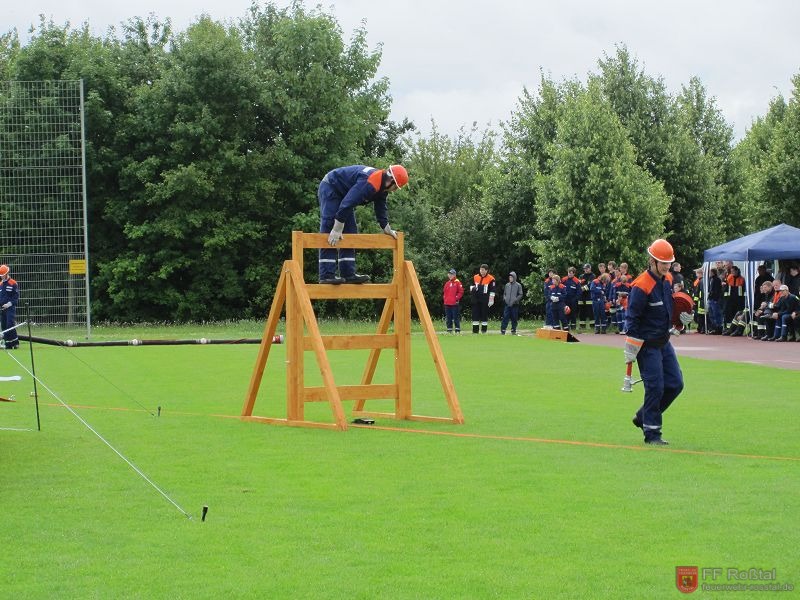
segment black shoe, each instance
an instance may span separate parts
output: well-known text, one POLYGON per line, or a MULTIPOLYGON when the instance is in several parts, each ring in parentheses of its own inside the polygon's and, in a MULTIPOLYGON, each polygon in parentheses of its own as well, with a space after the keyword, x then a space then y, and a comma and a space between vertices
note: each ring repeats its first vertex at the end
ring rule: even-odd
POLYGON ((366 283, 370 281, 370 275, 362 275, 357 273, 350 276, 344 278, 345 283, 357 284, 361 284, 366 283))
POLYGON ((320 284, 342 284, 346 281, 342 278, 337 276, 332 276, 334 277, 325 278, 321 278, 319 281, 320 284))
POLYGON ((786 342, 788 341, 786 337, 781 337, 774 341, 781 342, 786 342))
POLYGON ((634 426, 640 429, 644 428, 643 427, 643 422, 639 419, 638 415, 634 415, 634 416, 631 421, 634 426))
POLYGON ((648 445, 659 446, 665 446, 670 444, 666 441, 661 438, 654 438, 649 440, 645 440, 644 443, 648 445))

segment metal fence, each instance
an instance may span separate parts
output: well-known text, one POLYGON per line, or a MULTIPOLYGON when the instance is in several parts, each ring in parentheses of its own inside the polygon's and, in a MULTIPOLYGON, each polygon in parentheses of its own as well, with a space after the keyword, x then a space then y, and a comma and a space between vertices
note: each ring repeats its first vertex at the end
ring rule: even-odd
POLYGON ((21 297, 17 320, 28 319, 36 323, 86 327, 88 338, 91 329, 88 268, 83 81, 0 81, 0 262, 9 265, 12 277, 19 283, 21 297))

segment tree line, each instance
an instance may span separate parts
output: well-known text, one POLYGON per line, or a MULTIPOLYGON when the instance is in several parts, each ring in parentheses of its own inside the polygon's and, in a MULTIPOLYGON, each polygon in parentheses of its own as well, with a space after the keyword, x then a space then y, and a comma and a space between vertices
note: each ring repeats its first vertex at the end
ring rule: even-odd
MULTIPOLYGON (((85 24, 76 28, 42 20, 25 45, 14 30, 0 36, 0 76, 5 80, 84 79, 87 141, 86 150, 93 318, 118 321, 192 321, 263 317, 271 300, 282 262, 291 255, 291 230, 318 230, 317 183, 329 169, 357 162, 380 167, 400 161, 408 167, 413 185, 390 196, 391 225, 406 232, 406 252, 415 265, 433 313, 441 313, 440 296, 447 269, 455 267, 466 280, 486 261, 501 282, 514 269, 530 291, 524 305, 535 314, 543 272, 589 261, 626 260, 634 271, 644 265, 644 249, 655 237, 668 236, 683 264, 695 266, 708 246, 781 222, 800 226, 800 74, 794 76, 792 98, 776 97, 739 142, 701 81, 694 77, 675 95, 669 93, 662 78, 647 74, 626 46, 600 58, 588 78, 557 81, 541 73, 537 90, 522 89, 512 116, 499 132, 474 127, 449 137, 436 129, 423 137, 409 120, 390 121, 390 80, 379 73, 381 50, 368 48, 364 24, 346 41, 336 20, 319 8, 308 10, 300 1, 287 8, 255 3, 235 25, 200 17, 184 31, 174 32, 169 21, 134 17, 99 37, 85 24)), ((381 308, 370 301, 342 303, 319 301, 320 316, 370 319, 381 308)), ((389 278, 392 258, 387 253, 360 253, 359 271, 389 278)), ((369 209, 356 212, 361 231, 378 232, 369 209)), ((305 260, 309 282, 317 276, 314 256, 305 260)))

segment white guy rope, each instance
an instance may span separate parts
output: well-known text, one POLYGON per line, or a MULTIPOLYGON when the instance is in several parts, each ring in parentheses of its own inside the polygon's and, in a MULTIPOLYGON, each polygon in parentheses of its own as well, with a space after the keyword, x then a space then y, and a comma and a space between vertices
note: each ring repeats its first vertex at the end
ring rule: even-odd
POLYGON ((39 378, 30 371, 18 360, 11 353, 7 353, 18 365, 45 389, 65 408, 79 421, 115 453, 120 458, 126 463, 140 476, 161 495, 185 516, 191 520, 194 518, 187 512, 143 472, 100 434, 86 421, 79 415, 39 378))

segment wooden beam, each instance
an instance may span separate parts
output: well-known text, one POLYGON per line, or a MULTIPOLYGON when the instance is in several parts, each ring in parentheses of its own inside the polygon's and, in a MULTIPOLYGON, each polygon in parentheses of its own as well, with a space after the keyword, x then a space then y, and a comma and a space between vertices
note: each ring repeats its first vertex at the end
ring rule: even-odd
POLYGON ((338 391, 334 379, 311 302, 303 282, 303 277, 296 262, 290 260, 289 267, 289 276, 292 281, 297 296, 299 308, 310 336, 327 395, 337 426, 342 430, 347 429, 347 425, 338 391))
POLYGON ((395 296, 397 292, 395 286, 390 283, 385 284, 305 284, 309 297, 314 300, 321 299, 373 299, 390 298, 395 296))
MULTIPOLYGON (((354 234, 346 233, 339 242, 337 242, 336 248, 374 249, 381 249, 394 250, 396 242, 391 236, 381 234, 354 234)), ((313 233, 293 232, 293 243, 295 233, 301 234, 300 240, 302 248, 316 249, 329 247, 328 238, 329 234, 323 233, 313 233)))
MULTIPOLYGON (((373 349, 381 349, 396 348, 397 342, 395 335, 380 335, 371 334, 367 335, 326 335, 321 337, 326 350, 350 350, 373 349)), ((309 351, 313 350, 313 342, 311 338, 307 336, 303 338, 304 350, 309 351)))
POLYGON ((325 429, 339 430, 340 428, 334 423, 327 423, 302 420, 301 421, 285 419, 264 417, 254 416, 249 417, 242 417, 243 421, 257 422, 274 425, 279 425, 295 427, 307 427, 325 429))
POLYGON ((464 422, 463 415, 461 411, 456 392, 439 343, 438 337, 433 327, 432 321, 412 261, 405 261, 405 268, 406 280, 424 331, 433 360, 454 422, 460 424, 464 422))
POLYGON ((263 335, 256 361, 242 409, 242 416, 250 416, 252 413, 271 347, 273 338, 286 300, 286 262, 283 262, 274 298, 266 321, 263 335))
MULTIPOLYGON (((345 386, 339 386, 338 389, 341 400, 385 399, 394 399, 397 395, 397 386, 393 384, 373 384, 365 386, 361 385, 345 386)), ((325 387, 306 387, 304 395, 306 402, 318 402, 327 400, 327 395, 325 387)))

